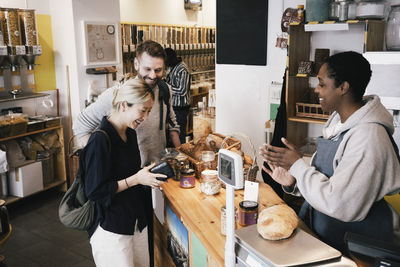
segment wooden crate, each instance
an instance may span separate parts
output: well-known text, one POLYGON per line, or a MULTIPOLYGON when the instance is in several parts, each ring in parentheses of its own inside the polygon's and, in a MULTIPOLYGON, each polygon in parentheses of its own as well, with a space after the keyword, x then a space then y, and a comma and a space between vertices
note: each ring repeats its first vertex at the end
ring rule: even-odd
POLYGON ((322 119, 328 119, 330 115, 330 113, 328 112, 324 112, 320 104, 298 103, 300 102, 296 103, 296 116, 301 117, 317 118, 322 119))
MULTIPOLYGON (((201 165, 201 161, 195 158, 193 154, 189 153, 182 148, 185 144, 184 144, 179 147, 175 149, 189 158, 188 159, 192 168, 195 170, 196 176, 198 178, 200 178, 202 169, 201 165)), ((238 139, 231 137, 229 138, 228 138, 224 145, 224 148, 229 150, 233 148, 241 149, 241 143, 238 139)), ((215 158, 212 164, 213 169, 216 169, 218 162, 218 152, 216 152, 215 158)), ((222 138, 225 139, 226 136, 217 133, 213 133, 213 134, 222 138)), ((188 143, 193 144, 193 140, 188 143)))

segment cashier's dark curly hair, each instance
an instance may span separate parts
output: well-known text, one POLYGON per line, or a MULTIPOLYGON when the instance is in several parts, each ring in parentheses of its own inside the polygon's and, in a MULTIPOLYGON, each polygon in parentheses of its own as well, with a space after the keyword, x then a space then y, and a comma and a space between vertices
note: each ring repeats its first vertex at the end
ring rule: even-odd
POLYGON ((349 83, 353 100, 357 102, 361 102, 367 86, 370 80, 372 72, 371 70, 370 63, 359 53, 352 51, 347 51, 330 56, 324 63, 327 63, 328 77, 335 80, 335 86, 338 87, 344 82, 346 81, 349 83))
POLYGON ((166 56, 165 52, 163 48, 160 44, 156 42, 151 40, 148 40, 144 42, 139 44, 136 49, 136 55, 139 59, 144 52, 145 52, 152 57, 161 58, 164 60, 165 60, 166 56))

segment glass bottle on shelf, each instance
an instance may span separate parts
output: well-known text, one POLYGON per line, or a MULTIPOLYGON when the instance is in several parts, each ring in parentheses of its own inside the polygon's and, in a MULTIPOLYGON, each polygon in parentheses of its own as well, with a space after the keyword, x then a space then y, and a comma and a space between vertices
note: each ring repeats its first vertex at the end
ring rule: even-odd
POLYGON ((386 32, 386 42, 387 50, 395 50, 399 51, 400 49, 400 5, 395 5, 393 6, 392 6, 390 11, 387 23, 386 32))

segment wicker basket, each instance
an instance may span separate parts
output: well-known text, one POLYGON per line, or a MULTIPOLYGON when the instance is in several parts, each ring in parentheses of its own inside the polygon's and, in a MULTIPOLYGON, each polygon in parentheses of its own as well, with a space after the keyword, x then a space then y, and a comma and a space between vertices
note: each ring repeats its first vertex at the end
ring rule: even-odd
POLYGON ((315 118, 322 119, 328 119, 330 115, 330 113, 328 112, 324 112, 320 104, 299 103, 296 103, 296 116, 301 117, 315 118))
MULTIPOLYGON (((179 147, 175 149, 189 158, 188 159, 192 168, 195 170, 196 176, 198 178, 200 178, 202 169, 201 165, 201 161, 198 160, 194 158, 194 155, 186 153, 186 152, 182 150, 182 145, 179 147)), ((229 150, 233 148, 241 149, 241 143, 238 139, 231 137, 227 139, 225 143, 224 148, 229 150)), ((218 152, 217 152, 214 160, 212 163, 212 169, 216 169, 218 162, 218 152)), ((224 139, 226 136, 216 133, 212 134, 220 137, 224 139)), ((193 144, 193 141, 188 142, 192 144, 193 144)))

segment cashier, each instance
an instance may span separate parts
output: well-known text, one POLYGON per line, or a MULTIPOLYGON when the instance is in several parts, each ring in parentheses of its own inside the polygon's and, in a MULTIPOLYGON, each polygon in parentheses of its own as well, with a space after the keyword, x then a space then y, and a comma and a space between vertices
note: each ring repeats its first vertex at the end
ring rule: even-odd
POLYGON ((344 233, 349 232, 357 233, 375 239, 391 242, 398 240, 399 216, 393 208, 384 200, 384 196, 400 192, 400 168, 398 150, 392 137, 394 131, 393 118, 381 103, 379 97, 373 95, 363 96, 371 76, 370 64, 361 54, 351 51, 336 54, 328 58, 319 70, 318 77, 319 83, 315 90, 323 110, 332 114, 322 130, 323 136, 318 138, 316 152, 311 159, 311 166, 304 161, 299 151, 288 140, 281 138, 287 148, 282 148, 266 145, 260 149, 260 153, 272 169, 263 168, 273 179, 281 184, 285 192, 303 196, 305 201, 298 215, 326 243, 345 253, 344 233))

